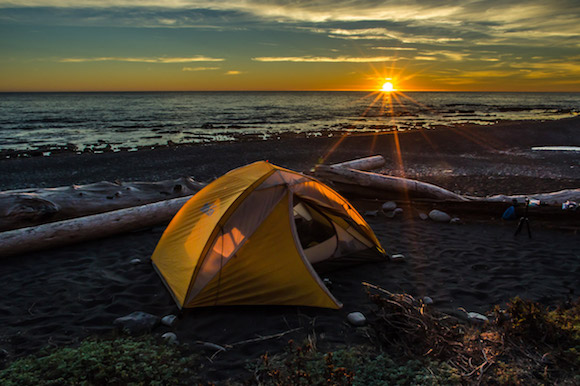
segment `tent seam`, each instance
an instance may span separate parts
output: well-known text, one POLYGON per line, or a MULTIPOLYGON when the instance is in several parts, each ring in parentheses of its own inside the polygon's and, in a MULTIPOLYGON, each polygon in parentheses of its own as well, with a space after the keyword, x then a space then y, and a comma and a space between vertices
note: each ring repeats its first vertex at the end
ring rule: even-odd
POLYGON ((237 199, 230 205, 226 211, 218 221, 214 230, 211 234, 203 248, 199 259, 193 272, 184 297, 184 307, 186 307, 186 301, 201 267, 207 256, 210 247, 219 232, 217 229, 221 229, 238 207, 249 195, 258 186, 271 175, 275 173, 277 169, 272 165, 272 169, 258 179, 243 191, 237 199))

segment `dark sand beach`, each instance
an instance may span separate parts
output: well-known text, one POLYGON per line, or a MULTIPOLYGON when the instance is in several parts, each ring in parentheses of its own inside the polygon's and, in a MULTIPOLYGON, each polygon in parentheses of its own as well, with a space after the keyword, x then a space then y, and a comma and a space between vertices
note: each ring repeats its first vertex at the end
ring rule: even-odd
MULTIPOLYGON (((580 291, 580 237, 572 232, 547 229, 532 224, 533 238, 522 235, 514 237, 515 223, 496 221, 441 224, 406 216, 394 219, 379 216, 366 218, 385 249, 390 253, 404 253, 406 261, 366 264, 334 271, 323 275, 332 281, 331 291, 345 305, 341 311, 300 307, 223 307, 187 310, 173 329, 181 343, 201 341, 224 345, 301 328, 280 338, 240 345, 216 356, 205 368, 205 378, 215 381, 244 377, 246 360, 254 359, 266 352, 281 352, 290 338, 300 341, 309 333, 315 332, 320 349, 369 340, 344 320, 351 311, 367 312, 373 307, 360 282, 369 282, 393 292, 404 292, 416 297, 430 296, 439 310, 454 312, 459 308, 483 313, 517 295, 550 306, 577 298, 580 291)), ((435 183, 457 192, 479 195, 499 194, 525 194, 580 187, 580 159, 577 152, 531 151, 532 146, 580 145, 580 117, 563 120, 542 122, 504 122, 490 127, 470 126, 401 133, 398 137, 400 154, 393 134, 351 136, 342 138, 306 138, 291 137, 273 141, 250 141, 220 144, 170 147, 129 153, 73 154, 1 160, 0 189, 5 190, 29 187, 48 187, 96 182, 101 180, 148 181, 190 176, 200 181, 208 181, 238 166, 263 159, 294 170, 308 171, 322 158, 326 164, 381 153, 387 160, 386 173, 405 176, 435 183)), ((161 316, 177 312, 175 304, 150 264, 150 257, 164 229, 160 226, 128 234, 31 254, 3 259, 0 311, 0 347, 11 358, 35 352, 43 346, 70 345, 88 336, 111 334, 114 319, 137 310, 161 316), (130 262, 137 258, 143 260, 138 265, 130 262)), ((171 329, 160 327, 152 333, 160 334, 171 329)))

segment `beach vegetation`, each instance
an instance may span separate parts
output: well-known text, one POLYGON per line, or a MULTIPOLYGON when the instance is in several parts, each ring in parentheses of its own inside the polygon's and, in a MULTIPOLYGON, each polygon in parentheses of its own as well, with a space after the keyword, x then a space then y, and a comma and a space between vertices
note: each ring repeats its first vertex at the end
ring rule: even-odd
POLYGON ((195 379, 194 369, 198 366, 198 358, 186 352, 183 346, 171 345, 148 336, 139 338, 128 337, 112 339, 101 339, 89 338, 81 342, 78 347, 67 347, 41 350, 38 354, 25 357, 14 361, 6 368, 0 371, 0 385, 88 385, 102 384, 113 385, 144 384, 170 385, 175 384, 186 384, 195 379))
POLYGON ((394 359, 384 353, 377 352, 375 348, 368 346, 341 347, 333 351, 326 352, 318 351, 309 341, 299 346, 290 340, 287 348, 283 353, 272 356, 264 354, 257 363, 253 363, 250 367, 254 375, 249 383, 263 385, 363 385, 368 386, 391 385, 444 385, 459 384, 461 379, 456 370, 444 363, 435 361, 418 359, 400 360, 394 359))
POLYGON ((489 314, 490 320, 484 323, 462 318, 440 312, 405 294, 393 294, 381 289, 381 294, 369 294, 376 307, 371 330, 372 340, 388 353, 406 358, 422 358, 443 363, 455 370, 463 383, 472 384, 574 384, 580 380, 575 371, 580 364, 580 301, 566 304, 551 310, 540 304, 516 297, 506 304, 505 310, 497 306, 489 314))
MULTIPOLYGON (((406 385, 502 384, 519 385, 562 384, 580 384, 580 376, 576 372, 580 365, 580 300, 549 308, 537 303, 519 298, 512 299, 503 307, 497 306, 488 313, 489 322, 475 323, 466 316, 446 314, 406 294, 394 294, 381 289, 380 293, 368 293, 375 307, 367 314, 368 326, 356 328, 360 336, 369 338, 367 343, 352 345, 335 345, 325 342, 323 350, 313 329, 300 344, 291 339, 284 349, 248 360, 249 377, 238 374, 228 379, 228 384, 284 385, 406 385)), ((0 372, 0 385, 135 384, 204 384, 205 359, 195 354, 185 345, 170 344, 152 336, 141 337, 87 338, 77 346, 45 349, 36 354, 15 360, 0 372)))
POLYGON ((540 304, 516 297, 507 303, 504 308, 497 306, 488 313, 489 322, 469 320, 469 315, 451 315, 440 312, 405 294, 393 294, 381 289, 381 294, 368 294, 376 307, 369 319, 370 325, 360 331, 369 338, 369 344, 335 348, 330 351, 317 350, 315 333, 301 344, 290 341, 285 351, 274 355, 265 354, 250 366, 253 374, 250 384, 269 385, 291 384, 297 385, 431 385, 474 384, 507 385, 580 384, 580 377, 575 370, 580 367, 580 300, 551 309, 540 304))
MULTIPOLYGON (((580 368, 580 298, 575 302, 570 302, 551 310, 537 303, 516 297, 509 302, 505 310, 501 310, 497 306, 494 310, 495 318, 495 328, 499 330, 506 344, 506 355, 510 352, 523 354, 534 374, 539 375, 547 381, 551 381, 560 374, 580 368)), ((576 374, 574 383, 580 381, 580 376, 576 374)))

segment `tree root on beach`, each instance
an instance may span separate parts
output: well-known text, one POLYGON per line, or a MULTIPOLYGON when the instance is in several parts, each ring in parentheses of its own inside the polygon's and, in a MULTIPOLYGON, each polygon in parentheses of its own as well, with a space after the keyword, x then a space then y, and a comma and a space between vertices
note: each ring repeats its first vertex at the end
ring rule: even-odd
POLYGON ((386 352, 408 358, 422 357, 444 362, 458 370, 464 382, 473 383, 531 383, 570 380, 570 373, 580 362, 580 356, 576 350, 580 342, 580 300, 564 309, 549 311, 534 303, 515 298, 502 311, 497 305, 493 312, 494 316, 491 322, 475 325, 459 318, 439 312, 407 294, 395 294, 372 284, 363 283, 371 299, 377 308, 371 321, 371 338, 386 352))
MULTIPOLYGON (((428 357, 438 360, 451 360, 456 367, 461 370, 464 376, 474 374, 478 368, 482 368, 487 354, 473 346, 473 341, 464 338, 472 334, 473 327, 460 323, 458 319, 448 315, 436 312, 422 302, 407 294, 395 294, 376 286, 363 282, 369 293, 370 298, 378 307, 371 323, 375 337, 384 346, 407 357, 428 357), (369 290, 379 291, 381 295, 371 294, 369 290)), ((492 358, 497 355, 497 349, 491 350, 487 349, 492 358)))

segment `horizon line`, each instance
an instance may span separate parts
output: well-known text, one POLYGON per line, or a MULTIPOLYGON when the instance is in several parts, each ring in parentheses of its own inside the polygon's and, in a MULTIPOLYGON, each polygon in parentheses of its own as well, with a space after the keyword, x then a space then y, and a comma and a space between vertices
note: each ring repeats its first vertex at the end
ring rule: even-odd
POLYGON ((290 90, 286 89, 274 90, 270 89, 258 90, 247 89, 241 90, 228 90, 218 89, 214 90, 208 89, 201 89, 197 90, 0 90, 1 94, 12 93, 159 93, 166 92, 170 93, 205 92, 369 92, 373 93, 388 92, 394 93, 417 92, 454 92, 459 93, 463 92, 468 93, 486 92, 493 93, 580 93, 580 90, 576 91, 562 90, 474 90, 405 90, 398 89, 393 91, 385 91, 378 89, 322 89, 314 90, 310 89, 298 90, 290 90))

